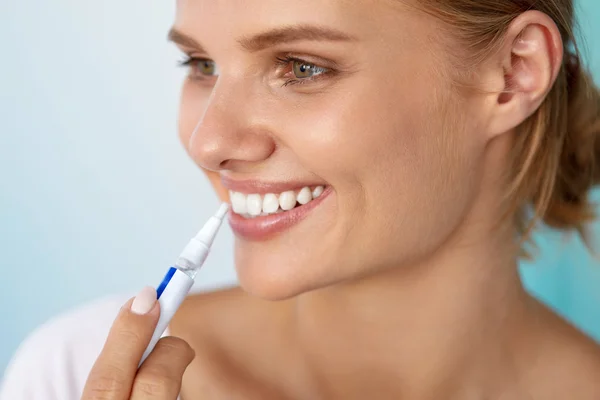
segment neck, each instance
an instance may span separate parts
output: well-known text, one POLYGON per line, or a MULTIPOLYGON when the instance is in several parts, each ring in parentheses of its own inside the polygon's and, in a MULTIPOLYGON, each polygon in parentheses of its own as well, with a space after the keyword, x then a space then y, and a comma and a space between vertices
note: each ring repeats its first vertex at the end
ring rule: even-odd
POLYGON ((526 320, 528 298, 520 282, 511 231, 505 230, 494 238, 479 236, 478 240, 449 243, 433 257, 416 265, 396 268, 373 276, 302 295, 297 300, 296 311, 299 346, 306 361, 311 381, 324 398, 387 398, 391 395, 408 399, 452 398, 451 393, 465 399, 464 387, 477 391, 475 398, 487 398, 503 376, 511 376, 515 361, 512 356, 522 322, 526 320))

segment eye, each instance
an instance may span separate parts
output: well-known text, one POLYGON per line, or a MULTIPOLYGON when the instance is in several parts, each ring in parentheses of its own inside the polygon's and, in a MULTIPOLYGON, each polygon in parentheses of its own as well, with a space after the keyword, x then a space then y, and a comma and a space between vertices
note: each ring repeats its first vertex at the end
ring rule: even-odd
POLYGON ((290 56, 277 58, 277 64, 282 65, 282 77, 286 79, 284 86, 309 83, 325 77, 329 75, 333 75, 335 72, 333 69, 322 67, 304 60, 290 56))
POLYGON ((215 62, 209 59, 201 58, 190 57, 180 62, 180 65, 189 68, 189 77, 192 79, 205 79, 218 76, 219 73, 218 68, 215 62))
POLYGON ((212 76, 216 75, 216 65, 214 61, 208 60, 200 60, 196 62, 196 67, 199 73, 204 74, 202 75, 212 76))
POLYGON ((314 76, 318 75, 326 71, 326 69, 317 66, 303 61, 295 60, 292 63, 292 70, 296 78, 301 79, 310 78, 314 76))

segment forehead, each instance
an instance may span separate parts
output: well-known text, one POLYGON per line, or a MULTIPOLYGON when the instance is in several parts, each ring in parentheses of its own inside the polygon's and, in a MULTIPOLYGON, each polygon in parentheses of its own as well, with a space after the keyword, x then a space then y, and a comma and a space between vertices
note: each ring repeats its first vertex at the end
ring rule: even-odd
POLYGON ((415 33, 414 27, 409 31, 410 22, 414 22, 416 14, 404 1, 398 0, 304 0, 300 1, 284 0, 178 0, 175 27, 190 35, 199 34, 208 39, 225 39, 230 35, 249 35, 285 26, 306 25, 318 25, 332 27, 347 32, 353 36, 359 36, 365 40, 381 38, 391 35, 390 27, 398 28, 405 27, 405 38, 407 32, 415 33))
POLYGON ((179 12, 207 13, 211 15, 227 15, 234 19, 242 18, 251 19, 276 15, 281 17, 292 16, 311 16, 316 17, 333 13, 349 15, 357 11, 363 12, 387 4, 397 3, 397 0, 304 0, 300 1, 284 0, 177 0, 177 8, 179 12))

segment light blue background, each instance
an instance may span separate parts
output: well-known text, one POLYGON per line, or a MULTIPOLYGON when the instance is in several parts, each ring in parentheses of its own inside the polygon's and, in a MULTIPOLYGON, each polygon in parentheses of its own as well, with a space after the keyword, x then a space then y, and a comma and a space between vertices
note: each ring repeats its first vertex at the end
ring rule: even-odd
MULTIPOLYGON (((146 284, 156 284, 191 235, 218 204, 201 172, 188 160, 175 136, 178 94, 183 72, 174 67, 180 55, 165 39, 174 14, 174 1, 122 0, 85 1, 75 0, 4 0, 0 2, 0 265, 1 276, 0 311, 1 318, 0 365, 1 372, 20 341, 36 326, 57 313, 109 293, 133 293, 146 284)), ((524 271, 528 286, 584 329, 600 338, 600 269, 577 241, 563 245, 555 234, 542 237, 541 255, 534 266, 524 271)), ((231 249, 232 235, 227 227, 199 280, 198 290, 235 281, 231 249)), ((600 4, 595 0, 581 1, 583 29, 594 70, 600 76, 600 4)))

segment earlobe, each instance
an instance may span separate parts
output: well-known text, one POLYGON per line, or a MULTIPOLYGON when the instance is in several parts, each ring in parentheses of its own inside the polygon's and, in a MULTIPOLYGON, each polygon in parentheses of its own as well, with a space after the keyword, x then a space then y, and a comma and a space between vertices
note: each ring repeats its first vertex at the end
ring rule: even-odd
POLYGON ((518 126, 533 114, 541 105, 553 86, 562 63, 562 41, 557 26, 549 17, 542 13, 532 11, 523 14, 513 22, 507 33, 506 41, 507 45, 501 50, 504 80, 504 91, 498 94, 491 131, 494 136, 509 131, 518 126))

